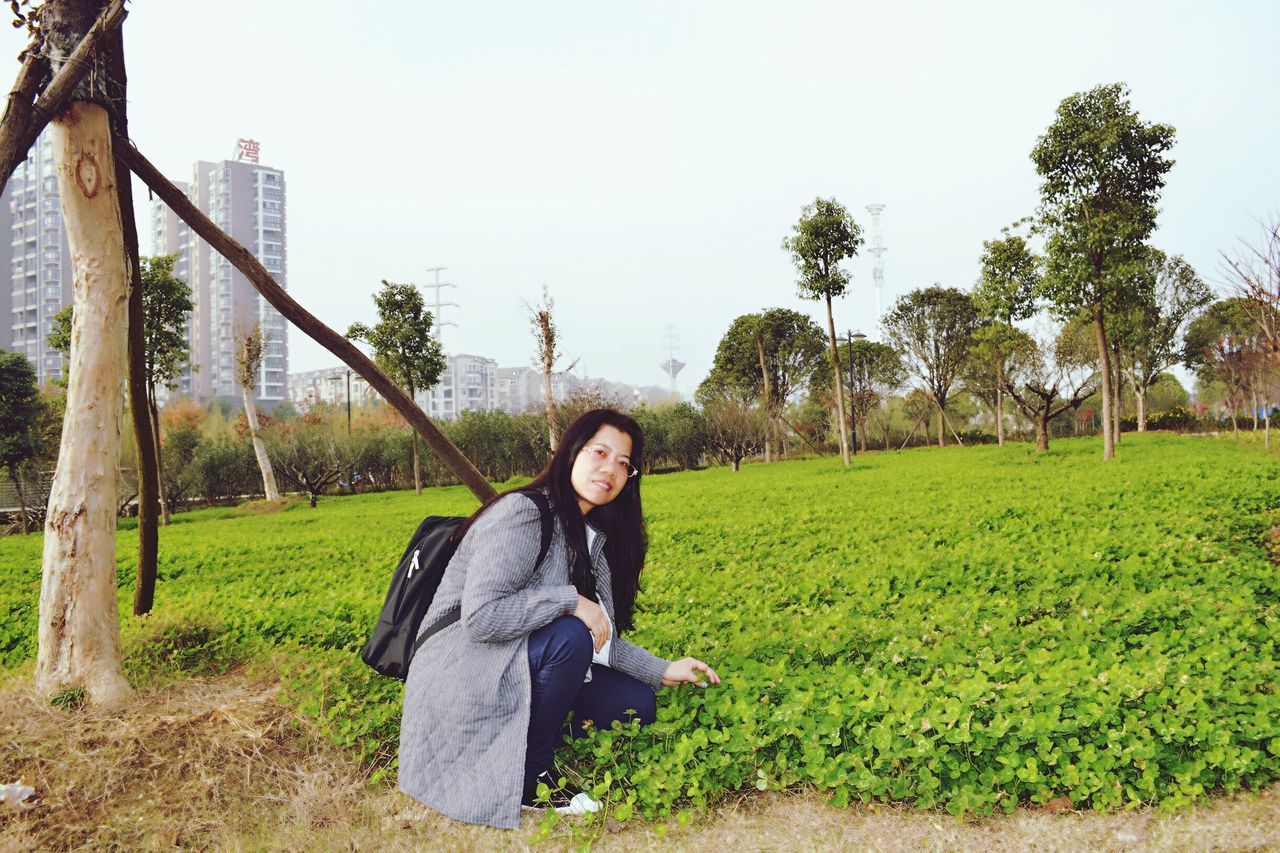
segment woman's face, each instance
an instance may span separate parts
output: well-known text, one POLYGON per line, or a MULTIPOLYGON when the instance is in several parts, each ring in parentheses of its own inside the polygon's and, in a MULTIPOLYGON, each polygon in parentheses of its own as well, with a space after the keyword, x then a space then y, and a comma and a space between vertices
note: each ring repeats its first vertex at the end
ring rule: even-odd
POLYGON ((631 438, 628 434, 610 425, 604 425, 589 439, 577 455, 571 473, 571 483, 577 496, 579 507, 584 515, 594 508, 607 504, 616 498, 626 484, 630 468, 631 438))

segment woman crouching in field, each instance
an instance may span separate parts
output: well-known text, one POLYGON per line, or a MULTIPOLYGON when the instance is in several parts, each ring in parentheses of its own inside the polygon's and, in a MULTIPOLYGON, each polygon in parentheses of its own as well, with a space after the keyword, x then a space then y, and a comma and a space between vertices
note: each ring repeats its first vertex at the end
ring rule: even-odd
POLYGON ((582 735, 585 720, 602 729, 634 713, 645 726, 656 718, 656 688, 687 683, 720 683, 710 666, 691 657, 668 662, 618 636, 630 627, 647 545, 639 490, 644 437, 634 419, 602 408, 582 415, 566 430, 552 459, 528 487, 508 492, 485 505, 460 528, 461 539, 419 633, 459 606, 462 619, 433 634, 413 657, 406 682, 399 751, 399 786, 408 795, 455 819, 505 828, 517 828, 522 805, 533 806, 540 781, 554 791, 551 805, 562 813, 579 814, 600 808, 588 794, 555 791, 552 755, 570 711, 574 714, 573 734, 582 735), (542 509, 527 493, 537 489, 546 496, 552 516, 550 546, 539 564, 543 532, 542 509))

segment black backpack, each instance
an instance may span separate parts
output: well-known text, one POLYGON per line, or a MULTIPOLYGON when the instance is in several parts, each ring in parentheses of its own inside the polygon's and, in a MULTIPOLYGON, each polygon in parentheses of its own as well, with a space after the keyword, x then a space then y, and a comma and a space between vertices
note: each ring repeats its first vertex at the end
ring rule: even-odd
MULTIPOLYGON (((362 660, 379 673, 405 680, 413 655, 429 637, 460 619, 460 608, 453 608, 418 637, 417 632, 432 602, 448 565, 458 545, 455 535, 467 517, 430 516, 423 520, 411 538, 394 571, 390 586, 377 624, 361 654, 362 660)), ((541 514, 541 541, 537 564, 541 564, 549 549, 551 539, 552 515, 546 494, 538 490, 521 492, 535 501, 541 514)))

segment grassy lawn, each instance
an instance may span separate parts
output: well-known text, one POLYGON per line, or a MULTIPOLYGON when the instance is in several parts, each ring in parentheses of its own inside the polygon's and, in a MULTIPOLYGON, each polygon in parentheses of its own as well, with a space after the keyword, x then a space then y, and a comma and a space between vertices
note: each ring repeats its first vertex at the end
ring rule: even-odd
MULTIPOLYGON (((601 732, 574 747, 564 766, 609 800, 616 823, 635 816, 686 821, 741 791, 799 791, 836 806, 894 801, 965 816, 1068 798, 1076 809, 1177 808, 1221 792, 1260 788, 1280 778, 1280 706, 1277 643, 1280 638, 1280 574, 1268 558, 1265 539, 1280 505, 1280 465, 1254 445, 1152 434, 1125 437, 1117 462, 1104 465, 1097 440, 1059 440, 1045 456, 1024 445, 907 451, 859 457, 849 471, 829 459, 653 476, 644 485, 651 546, 633 639, 670 658, 695 653, 718 667, 725 684, 707 691, 663 691, 658 723, 643 731, 601 732)), ((400 685, 366 670, 357 658, 405 539, 424 514, 465 514, 475 505, 467 492, 455 488, 327 499, 268 516, 220 509, 182 514, 163 531, 155 617, 122 616, 122 637, 134 683, 160 685, 191 674, 214 675, 239 662, 268 661, 284 685, 278 697, 332 742, 353 751, 378 780, 394 772, 400 685)), ((34 654, 40 540, 32 536, 0 539, 0 663, 18 673, 34 654)), ((129 613, 136 545, 130 532, 120 533, 121 613, 129 613)))

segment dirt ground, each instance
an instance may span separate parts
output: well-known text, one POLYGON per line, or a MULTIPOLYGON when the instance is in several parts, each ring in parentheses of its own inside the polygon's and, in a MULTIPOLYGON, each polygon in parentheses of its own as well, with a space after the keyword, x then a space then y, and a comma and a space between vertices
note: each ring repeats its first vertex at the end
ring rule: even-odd
MULTIPOLYGON (((217 678, 191 678, 138 694, 128 707, 115 713, 58 709, 38 700, 24 682, 0 690, 0 784, 19 780, 37 790, 33 808, 22 812, 0 806, 0 850, 26 851, 82 848, 259 850, 511 850, 526 849, 538 828, 538 817, 529 814, 519 830, 507 832, 450 822, 383 784, 370 783, 342 751, 315 735, 310 724, 277 702, 277 686, 263 677, 234 672, 217 678)), ((827 807, 817 794, 767 793, 732 799, 683 825, 633 822, 573 831, 563 822, 542 847, 559 849, 591 843, 601 850, 971 850, 975 851, 1184 850, 1280 850, 1280 784, 1261 792, 1216 800, 1209 805, 1166 816, 1144 811, 1104 815, 1034 810, 959 822, 946 813, 891 806, 827 807)))

